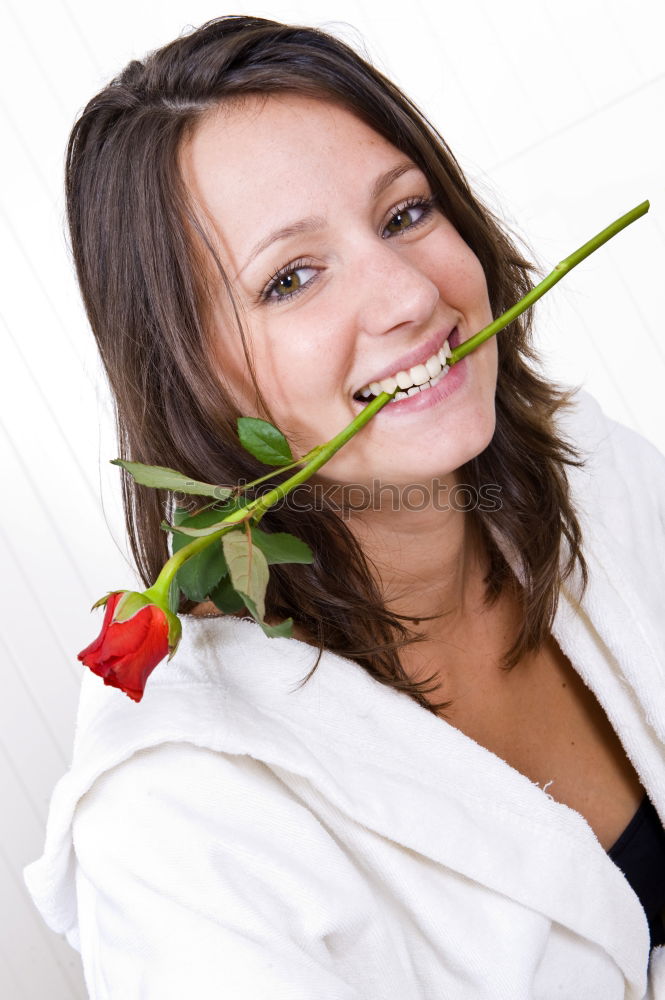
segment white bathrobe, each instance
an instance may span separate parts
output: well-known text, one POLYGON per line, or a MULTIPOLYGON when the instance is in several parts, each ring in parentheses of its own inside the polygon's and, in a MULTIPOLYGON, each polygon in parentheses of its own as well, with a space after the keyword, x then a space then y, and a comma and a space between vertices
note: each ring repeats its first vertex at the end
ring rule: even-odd
MULTIPOLYGON (((138 705, 85 669, 72 764, 53 792, 43 856, 24 870, 28 889, 47 924, 81 952, 89 994, 95 1000, 571 1000, 664 1000, 665 946, 649 950, 647 921, 637 896, 583 818, 482 746, 404 695, 377 682, 353 661, 326 652, 311 680, 298 689, 317 652, 297 639, 268 639, 250 619, 188 619, 178 653, 154 672, 138 705)), ((562 431, 590 456, 586 469, 569 473, 583 527, 591 584, 581 606, 574 600, 574 582, 562 592, 552 634, 604 708, 661 819, 665 821, 665 459, 647 440, 606 418, 592 397, 581 392, 574 411, 560 417, 562 431)))

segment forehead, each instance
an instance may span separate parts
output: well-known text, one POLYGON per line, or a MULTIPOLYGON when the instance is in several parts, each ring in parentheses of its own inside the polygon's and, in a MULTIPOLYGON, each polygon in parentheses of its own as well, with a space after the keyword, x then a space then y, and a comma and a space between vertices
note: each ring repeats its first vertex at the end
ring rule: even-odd
POLYGON ((227 105, 221 104, 206 114, 196 127, 182 151, 182 160, 188 180, 203 184, 209 172, 234 179, 240 184, 261 185, 262 181, 269 183, 271 175, 288 167, 312 164, 344 167, 347 160, 359 163, 369 154, 380 152, 388 153, 395 148, 347 109, 329 100, 289 93, 270 95, 251 95, 227 105), (342 163, 329 163, 332 151, 346 153, 342 163))
POLYGON ((348 110, 328 100, 289 93, 249 96, 230 104, 220 105, 205 115, 183 145, 179 156, 183 178, 198 207, 204 212, 232 257, 242 252, 242 246, 263 227, 309 213, 326 214, 341 197, 351 199, 356 195, 366 198, 366 188, 382 167, 391 166, 399 154, 395 147, 348 110))

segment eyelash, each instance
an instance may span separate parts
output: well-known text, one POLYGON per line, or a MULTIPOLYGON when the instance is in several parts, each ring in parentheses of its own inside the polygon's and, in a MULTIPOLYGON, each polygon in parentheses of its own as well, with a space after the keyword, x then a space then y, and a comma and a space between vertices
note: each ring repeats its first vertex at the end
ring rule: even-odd
MULTIPOLYGON (((291 300, 308 287, 313 279, 309 279, 304 285, 287 294, 273 298, 270 297, 272 292, 282 278, 286 277, 298 270, 307 266, 307 260, 299 259, 284 266, 272 275, 260 296, 260 300, 269 304, 291 300)), ((401 235, 401 232, 409 232, 429 219, 434 209, 437 199, 436 194, 426 198, 419 196, 409 198, 394 207, 388 220, 388 223, 397 215, 414 207, 422 207, 424 211, 420 218, 406 229, 389 237, 381 237, 385 239, 401 235)))

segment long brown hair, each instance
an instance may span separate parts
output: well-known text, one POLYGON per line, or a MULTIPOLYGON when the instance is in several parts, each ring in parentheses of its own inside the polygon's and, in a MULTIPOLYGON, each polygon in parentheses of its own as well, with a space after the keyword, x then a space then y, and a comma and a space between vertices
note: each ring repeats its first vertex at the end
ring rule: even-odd
MULTIPOLYGON (((66 200, 71 243, 83 300, 114 393, 120 456, 126 459, 177 468, 194 479, 230 485, 264 476, 266 468, 240 448, 236 432, 238 409, 213 370, 201 252, 215 254, 190 204, 178 166, 178 150, 201 116, 220 103, 253 95, 291 91, 338 101, 422 168, 443 211, 483 265, 493 314, 497 316, 530 290, 534 267, 525 259, 496 217, 473 193, 448 145, 424 115, 394 84, 344 42, 319 29, 248 16, 216 18, 129 65, 87 104, 71 131, 66 157, 66 200)), ((463 481, 478 490, 487 483, 500 485, 502 501, 499 510, 469 512, 491 558, 485 597, 490 606, 515 580, 489 529, 490 522, 521 558, 524 586, 516 589, 522 608, 522 627, 503 661, 507 670, 548 638, 561 584, 579 563, 584 589, 588 580, 580 529, 571 500, 564 466, 582 464, 573 446, 556 435, 553 417, 572 396, 536 373, 530 313, 516 320, 500 337, 495 433, 488 447, 459 471, 463 481)), ((389 612, 362 549, 342 517, 332 509, 292 510, 284 503, 263 517, 262 528, 296 534, 316 553, 312 565, 273 565, 266 600, 267 615, 293 618, 318 644, 317 667, 323 648, 351 658, 380 681, 404 692, 435 713, 452 703, 433 705, 425 697, 431 677, 418 683, 408 678, 399 660, 400 647, 423 639, 405 626, 406 617, 389 612)), ((127 528, 138 571, 148 587, 170 554, 161 522, 174 505, 171 494, 142 487, 123 472, 123 494, 127 528)), ((216 266, 232 306, 252 374, 240 312, 231 283, 217 259, 216 266)), ((255 382, 257 399, 267 420, 271 413, 255 382)), ((180 612, 191 610, 193 603, 182 598, 180 612)))

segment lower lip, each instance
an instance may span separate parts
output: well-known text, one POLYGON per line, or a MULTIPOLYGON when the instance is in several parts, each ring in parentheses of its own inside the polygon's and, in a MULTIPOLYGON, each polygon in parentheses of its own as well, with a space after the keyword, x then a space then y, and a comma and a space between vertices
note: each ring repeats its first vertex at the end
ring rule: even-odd
POLYGON ((453 394, 465 383, 467 375, 467 356, 460 361, 450 367, 448 373, 433 387, 399 400, 385 404, 382 408, 372 419, 379 419, 383 416, 407 415, 435 406, 440 402, 453 394))

